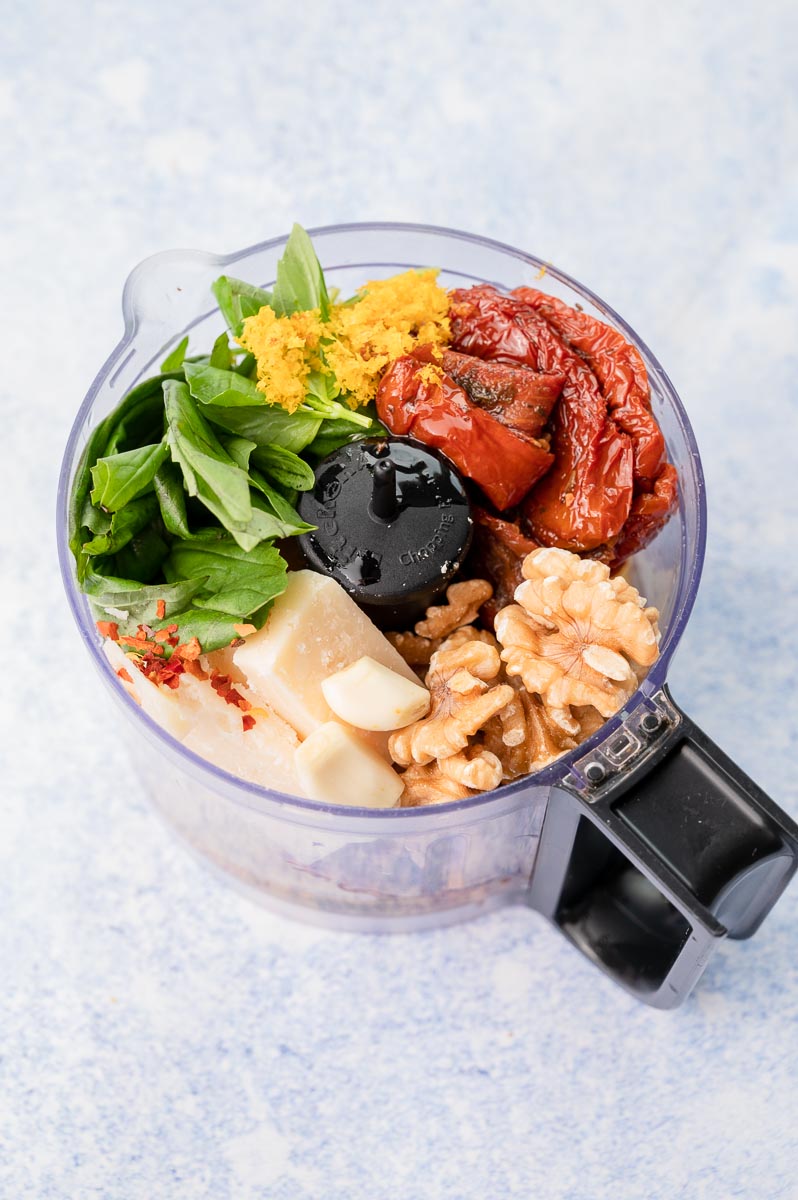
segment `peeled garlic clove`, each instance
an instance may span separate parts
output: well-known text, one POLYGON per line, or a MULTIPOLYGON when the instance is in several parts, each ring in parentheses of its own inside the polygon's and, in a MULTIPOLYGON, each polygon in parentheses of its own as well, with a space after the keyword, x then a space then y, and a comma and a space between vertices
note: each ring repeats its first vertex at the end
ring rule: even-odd
POLYGON ((367 745, 354 731, 334 722, 328 722, 320 726, 305 739, 295 752, 294 761, 299 782, 303 793, 312 799, 331 804, 354 806, 387 808, 395 806, 404 789, 402 779, 371 746, 367 745))
POLYGON ((371 657, 365 656, 322 681, 321 688, 327 704, 340 719, 360 729, 371 731, 390 731, 404 727, 425 716, 430 707, 430 695, 426 688, 409 680, 371 657))

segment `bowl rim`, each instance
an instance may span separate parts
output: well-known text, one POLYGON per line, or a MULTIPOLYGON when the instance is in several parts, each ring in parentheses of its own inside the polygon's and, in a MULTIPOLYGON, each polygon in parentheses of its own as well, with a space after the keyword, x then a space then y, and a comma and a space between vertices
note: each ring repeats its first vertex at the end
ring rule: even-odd
POLYGON ((192 773, 224 788, 225 799, 262 811, 276 804, 285 819, 285 807, 297 810, 296 818, 307 820, 313 816, 375 821, 416 819, 421 821, 500 804, 515 796, 521 802, 527 791, 546 789, 564 777, 575 762, 588 755, 624 724, 630 712, 659 689, 694 606, 705 555, 707 518, 705 480, 693 429, 676 389, 654 354, 630 325, 600 296, 554 264, 496 239, 439 225, 391 221, 368 221, 317 226, 306 230, 312 239, 328 234, 385 232, 426 234, 475 244, 502 253, 561 282, 587 300, 640 351, 674 413, 689 452, 697 499, 695 544, 691 547, 681 538, 681 580, 675 608, 655 665, 620 711, 607 719, 592 736, 539 771, 467 799, 411 808, 382 808, 327 804, 278 791, 233 774, 192 752, 145 713, 119 684, 101 646, 82 592, 78 589, 67 534, 67 515, 72 471, 81 434, 98 391, 135 339, 140 325, 139 314, 131 298, 133 281, 157 261, 190 255, 223 267, 260 252, 276 249, 286 244, 288 233, 222 255, 190 250, 164 250, 142 259, 129 274, 122 293, 124 333, 95 376, 77 412, 66 443, 58 480, 56 525, 59 566, 71 613, 96 667, 134 720, 139 720, 173 758, 185 760, 192 773))

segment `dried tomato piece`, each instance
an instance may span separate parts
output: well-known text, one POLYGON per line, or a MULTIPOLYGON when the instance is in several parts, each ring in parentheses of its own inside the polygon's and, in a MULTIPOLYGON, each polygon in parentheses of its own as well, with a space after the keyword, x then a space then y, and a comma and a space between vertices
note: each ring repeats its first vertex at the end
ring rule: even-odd
POLYGON ((475 507, 472 513, 474 521, 474 540, 468 563, 469 572, 475 577, 488 579, 494 589, 494 595, 481 606, 480 615, 487 628, 492 629, 496 613, 503 607, 513 602, 515 590, 523 580, 521 565, 526 555, 538 548, 538 544, 525 536, 517 524, 492 515, 482 508, 475 507))
POLYGON ((621 566, 630 556, 650 543, 668 521, 678 505, 678 472, 672 464, 665 463, 650 493, 642 492, 635 496, 630 515, 612 551, 610 566, 614 570, 621 566))
POLYGON ((485 409, 510 428, 534 437, 540 436, 562 389, 565 377, 563 373, 545 373, 534 371, 528 367, 484 360, 452 350, 444 350, 441 364, 444 372, 464 389, 472 402, 485 409))
POLYGON ((533 489, 524 504, 524 516, 530 531, 539 543, 579 551, 591 550, 618 536, 630 512, 633 492, 633 460, 632 441, 607 412, 607 403, 590 368, 532 307, 513 296, 504 295, 487 285, 454 291, 450 316, 454 348, 489 359, 522 363, 539 371, 561 373, 565 376, 561 398, 555 410, 553 444, 555 459, 553 467, 533 489))
POLYGON ((407 355, 394 361, 383 376, 377 394, 377 411, 380 418, 393 433, 413 436, 428 445, 441 449, 463 473, 481 488, 496 507, 501 510, 518 503, 554 461, 553 456, 529 437, 512 431, 494 417, 471 402, 464 389, 445 375, 441 378, 422 374, 427 364, 422 355, 407 355))
POLYGON ((565 342, 585 360, 597 379, 614 420, 632 439, 634 451, 634 466, 636 479, 653 483, 662 468, 665 458, 665 444, 663 435, 650 407, 650 392, 645 364, 637 350, 614 328, 556 298, 532 288, 522 287, 514 290, 511 294, 538 312, 565 342))

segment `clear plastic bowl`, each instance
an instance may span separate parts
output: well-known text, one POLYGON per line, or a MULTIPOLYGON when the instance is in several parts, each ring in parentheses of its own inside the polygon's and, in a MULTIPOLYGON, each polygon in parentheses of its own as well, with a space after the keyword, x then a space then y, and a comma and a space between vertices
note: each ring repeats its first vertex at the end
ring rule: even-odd
POLYGON ((131 274, 123 292, 124 336, 98 374, 80 408, 66 448, 58 495, 58 550, 69 603, 90 656, 120 713, 119 735, 129 741, 132 759, 157 810, 188 847, 263 903, 287 915, 329 926, 370 931, 405 930, 462 920, 507 903, 526 903, 544 818, 552 789, 567 778, 578 783, 588 762, 622 730, 632 729, 641 714, 666 705, 661 688, 695 599, 704 556, 706 517, 702 470, 694 437, 678 396, 659 363, 634 331, 598 297, 561 271, 531 255, 487 239, 435 227, 378 223, 321 228, 310 232, 329 284, 347 295, 364 282, 413 267, 439 266, 444 287, 488 282, 505 289, 531 283, 614 325, 637 347, 648 369, 653 405, 681 480, 679 509, 654 542, 633 559, 633 581, 661 614, 661 655, 629 703, 590 740, 537 774, 468 800, 428 808, 389 810, 328 806, 271 791, 228 774, 186 749, 155 723, 124 693, 105 657, 87 602, 77 587, 66 531, 67 501, 75 469, 91 430, 137 382, 155 372, 166 351, 188 332, 193 351, 209 348, 224 324, 212 303, 211 282, 224 271, 269 288, 286 240, 284 236, 226 256, 175 250, 145 259, 131 274))

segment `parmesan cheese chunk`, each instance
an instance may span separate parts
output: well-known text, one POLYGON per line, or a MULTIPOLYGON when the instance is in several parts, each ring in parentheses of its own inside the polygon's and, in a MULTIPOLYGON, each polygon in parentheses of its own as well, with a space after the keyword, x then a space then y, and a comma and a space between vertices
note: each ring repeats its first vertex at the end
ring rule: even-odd
MULTIPOLYGON (((233 655, 234 665, 243 672, 248 686, 260 702, 269 705, 304 738, 334 716, 322 690, 322 681, 366 655, 418 686, 417 677, 383 635, 335 580, 309 570, 290 572, 287 589, 276 600, 265 625, 260 631, 249 636, 233 655)), ((387 736, 372 733, 367 740, 387 756, 387 736)))
MULTIPOLYGON (((190 704, 198 699, 195 723, 182 743, 190 750, 232 774, 270 789, 299 796, 307 795, 299 783, 294 757, 299 741, 294 731, 275 713, 265 708, 254 707, 247 711, 255 722, 253 727, 244 731, 241 710, 216 694, 207 682, 183 676, 178 690, 184 693, 185 701, 190 704)), ((244 688, 239 688, 242 694, 252 700, 244 688)))
MULTIPOLYGON (((148 679, 124 653, 119 644, 107 639, 102 646, 123 687, 153 720, 194 753, 236 776, 285 793, 302 796, 306 794, 299 783, 294 757, 299 741, 293 729, 268 708, 256 707, 247 710, 256 723, 251 729, 244 731, 241 709, 228 703, 212 688, 208 680, 200 680, 188 674, 181 675, 178 689, 171 690, 148 679)), ((238 691, 254 705, 254 700, 242 685, 238 691)), ((219 654, 215 651, 211 658, 218 670, 220 663, 219 654)))
POLYGON ((126 691, 150 718, 178 740, 182 740, 189 732, 193 723, 193 715, 181 701, 177 691, 160 686, 147 678, 126 655, 119 644, 106 638, 102 644, 105 655, 126 691))
POLYGON ((320 725, 301 745, 294 756, 300 783, 305 793, 313 799, 332 804, 352 806, 385 808, 394 806, 405 788, 399 775, 381 758, 379 754, 350 728, 333 721, 320 725))

